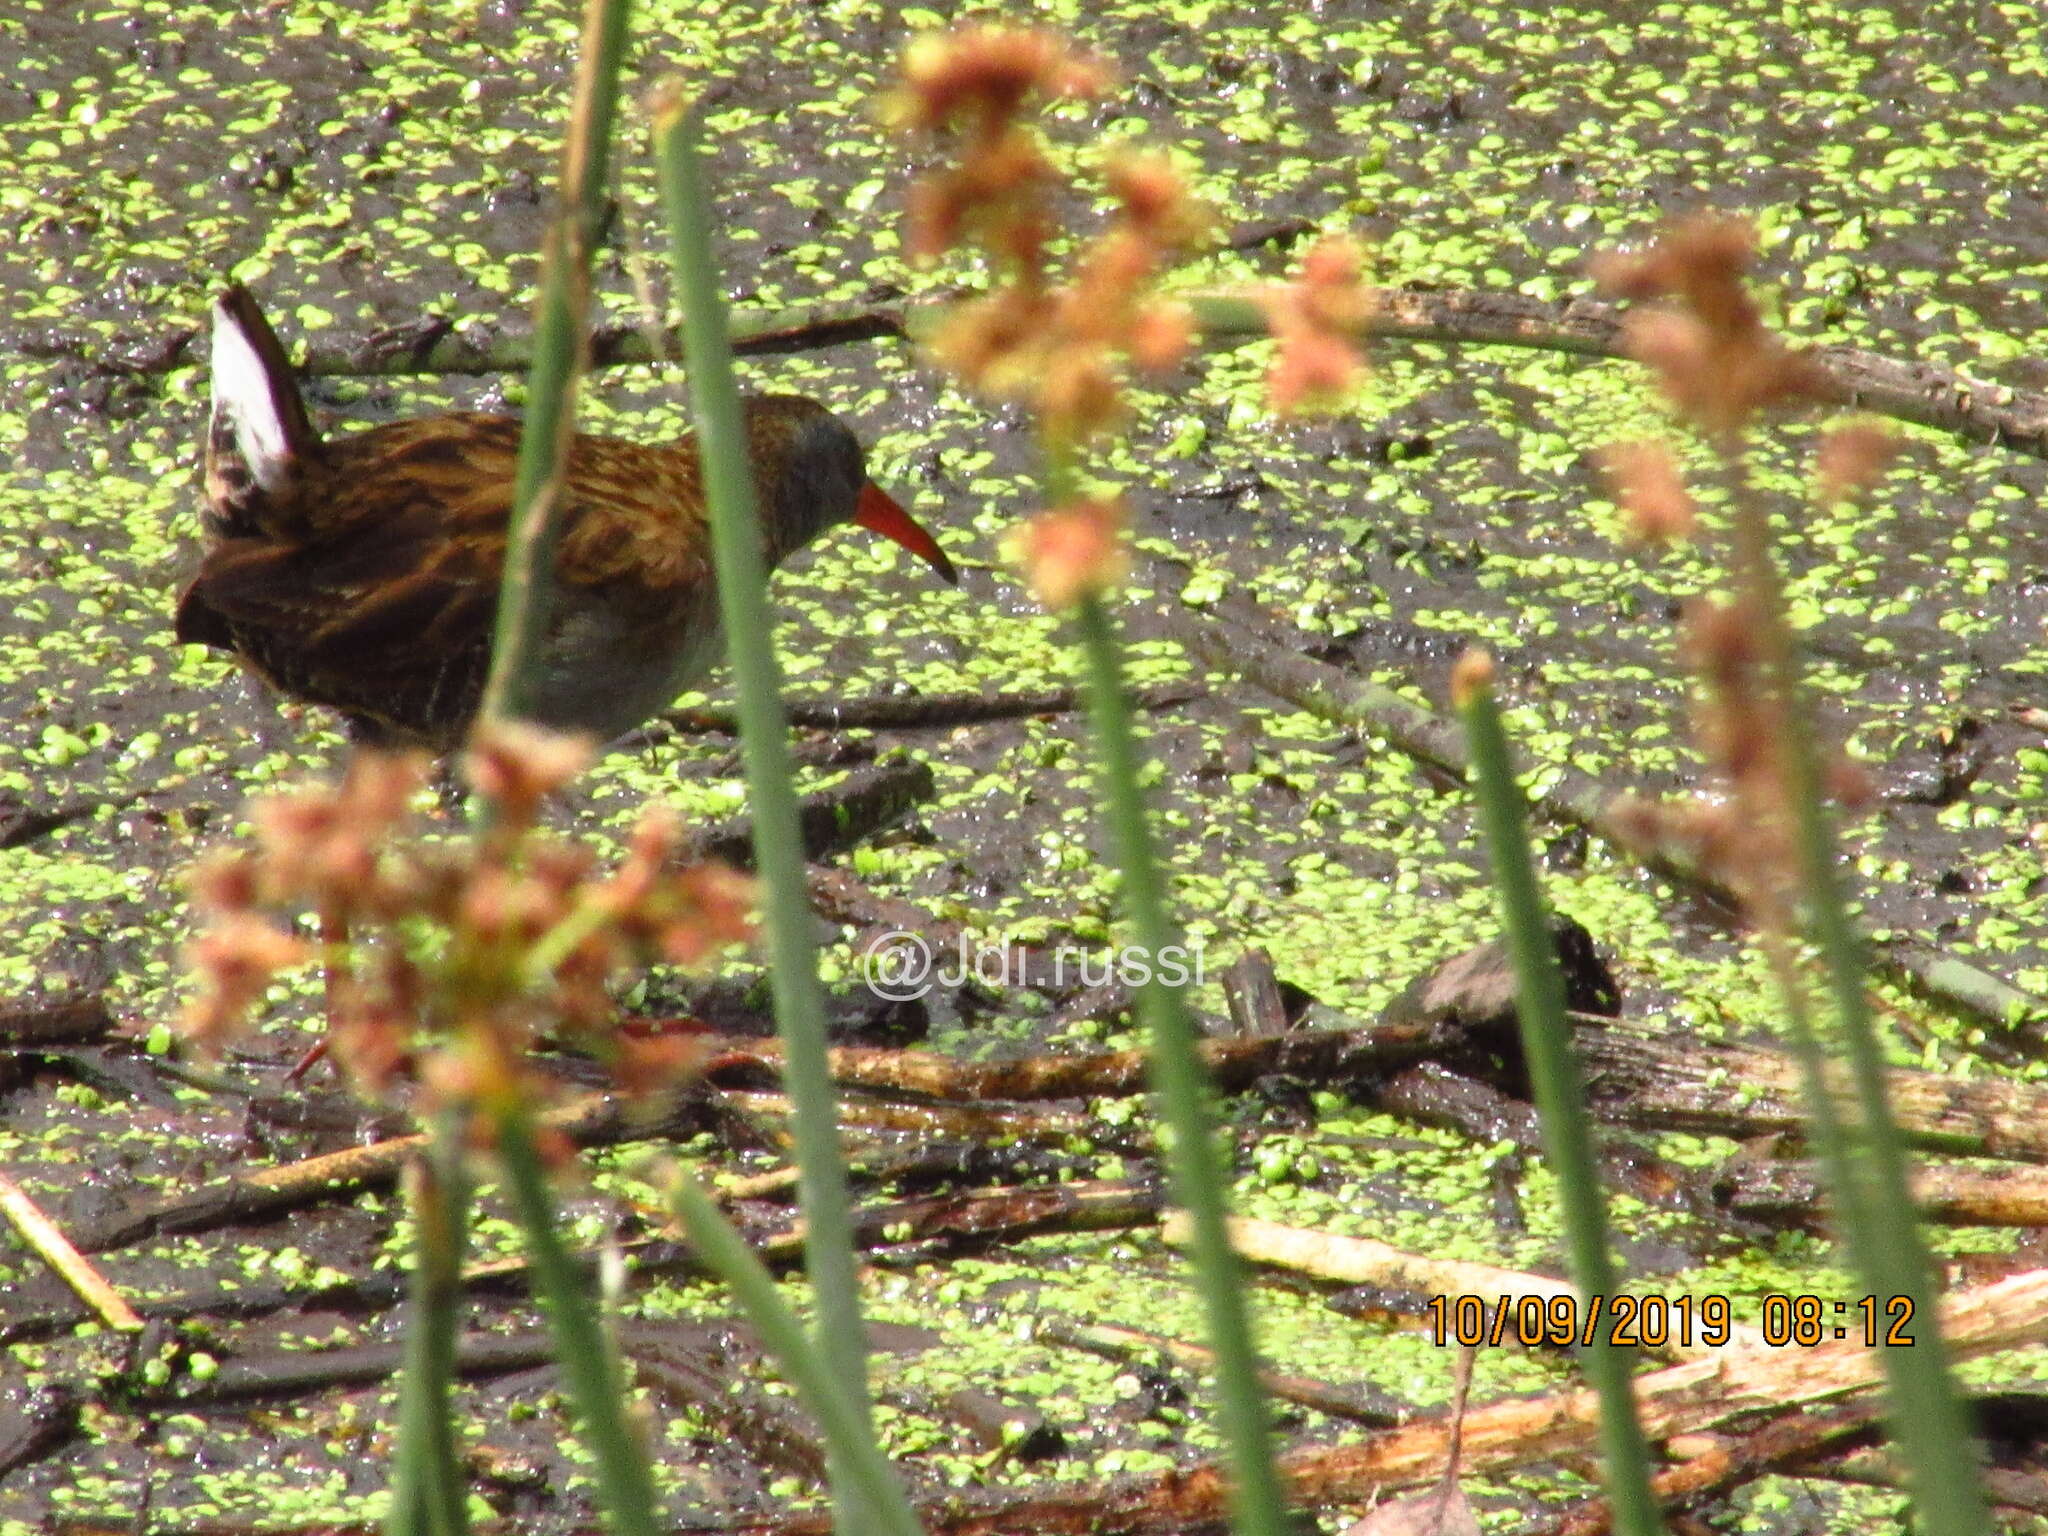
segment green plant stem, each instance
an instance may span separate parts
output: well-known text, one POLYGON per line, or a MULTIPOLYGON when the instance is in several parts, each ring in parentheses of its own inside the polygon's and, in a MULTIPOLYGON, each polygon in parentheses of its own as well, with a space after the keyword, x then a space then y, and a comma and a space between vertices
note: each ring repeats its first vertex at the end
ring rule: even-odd
MULTIPOLYGON (((677 97, 656 106, 655 131, 678 288, 683 301, 685 351, 709 508, 720 605, 734 685, 765 916, 769 972, 793 1112, 793 1138, 805 1226, 806 1269, 817 1296, 817 1337, 865 1422, 870 1412, 859 1279, 831 1077, 802 848, 760 533, 723 302, 709 241, 710 211, 698 158, 696 115, 677 97)), ((848 1498, 835 1499, 842 1530, 853 1517, 848 1498)))
POLYGON ((696 1180, 679 1173, 669 1191, 672 1205, 699 1257, 722 1279, 819 1424, 832 1459, 856 1490, 876 1524, 863 1528, 896 1536, 919 1536, 921 1528, 896 1474, 874 1439, 863 1394, 856 1394, 782 1299, 773 1278, 696 1180))
POLYGON ((406 1330, 397 1445, 386 1529, 390 1536, 463 1536, 467 1529, 467 1497, 456 1443, 451 1400, 461 1311, 461 1268, 466 1238, 469 1188, 461 1154, 461 1127, 455 1115, 436 1115, 412 1190, 415 1239, 406 1330))
POLYGON ((1193 1023, 1179 992, 1163 982, 1158 971, 1177 940, 1167 914, 1164 886, 1146 815, 1133 727, 1114 622, 1100 598, 1088 596, 1077 606, 1076 619, 1085 658, 1089 709, 1098 747, 1101 802, 1121 877, 1121 897, 1132 939, 1151 971, 1137 992, 1136 1006, 1147 1033, 1155 1092, 1170 1136, 1167 1158, 1176 1199, 1189 1215, 1191 1256, 1203 1298, 1216 1369, 1220 1416, 1232 1480, 1233 1530, 1240 1536, 1283 1536, 1290 1528, 1282 1485, 1273 1456, 1270 1420, 1259 1377, 1241 1262, 1229 1240, 1226 1205, 1228 1174, 1193 1023))
POLYGON ((538 937, 527 950, 524 962, 524 976, 527 986, 539 987, 544 984, 578 947, 615 920, 615 911, 610 903, 585 895, 552 927, 538 937))
POLYGON ((530 707, 538 685, 538 657, 548 624, 557 537, 555 507, 574 430, 576 385, 583 366, 589 294, 588 269, 603 217, 608 163, 630 0, 586 0, 572 114, 566 139, 558 212, 547 235, 532 362, 490 669, 479 719, 519 718, 530 707))
POLYGON ((1652 1536, 1663 1529, 1659 1509, 1651 1488, 1649 1451, 1636 1412, 1628 1352, 1612 1343, 1612 1303, 1617 1287, 1581 1074, 1572 1049, 1564 988, 1541 892, 1529 854, 1525 802, 1512 770, 1508 741, 1490 687, 1475 686, 1461 707, 1496 892, 1517 982, 1520 1031, 1549 1166, 1557 1182, 1571 1275, 1586 1307, 1609 1307, 1608 1320, 1582 1352, 1583 1365, 1600 1399, 1603 1476, 1617 1531, 1624 1536, 1652 1536))
POLYGON ((557 1364, 581 1423, 582 1436, 596 1463, 597 1498, 616 1536, 659 1536, 658 1499, 645 1448, 628 1419, 624 1380, 614 1351, 558 1229, 552 1194, 536 1149, 531 1112, 523 1101, 499 1105, 491 1115, 507 1189, 526 1239, 534 1288, 554 1338, 557 1364))
MULTIPOLYGON (((1768 517, 1749 484, 1739 445, 1724 448, 1724 470, 1735 511, 1731 562, 1735 584, 1757 626, 1766 688, 1779 707, 1782 757, 1805 927, 1821 958, 1835 1029, 1847 1061, 1855 1117, 1840 1115, 1810 1010, 1805 1005, 1797 960, 1788 950, 1774 964, 1800 1051, 1815 1136, 1852 1262, 1881 1307, 1897 1296, 1911 1299, 1915 1321, 1913 1347, 1884 1349, 1892 1428, 1903 1452, 1920 1527, 1936 1536, 1984 1536, 1992 1527, 1977 1468, 1983 1465, 1932 1305, 1931 1265, 1913 1198, 1906 1146, 1889 1107, 1883 1053, 1867 1002, 1864 948, 1851 920, 1821 765, 1782 585, 1771 549, 1768 517)), ((1787 912, 1763 916, 1790 928, 1798 918, 1787 912)))

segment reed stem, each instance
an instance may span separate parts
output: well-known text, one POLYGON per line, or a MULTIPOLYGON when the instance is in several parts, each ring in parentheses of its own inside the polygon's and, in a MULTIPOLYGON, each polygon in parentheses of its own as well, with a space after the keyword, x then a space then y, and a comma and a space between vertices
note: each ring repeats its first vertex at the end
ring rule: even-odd
POLYGON ((857 1528, 890 1536, 921 1536, 921 1528, 897 1476, 875 1440, 863 1394, 850 1390, 849 1380, 835 1370, 831 1356, 809 1337, 778 1291, 774 1279, 696 1180, 681 1174, 670 1188, 671 1202, 698 1256, 722 1279, 823 1430, 829 1457, 843 1485, 839 1502, 844 1506, 847 1496, 858 1499, 868 1518, 857 1528))
POLYGON ((491 1115, 500 1167, 527 1244, 534 1290, 554 1338, 556 1361, 579 1419, 583 1441, 596 1462, 596 1497, 615 1536, 659 1536, 658 1499, 645 1444, 629 1418, 624 1376, 614 1348, 586 1291, 586 1284, 563 1241, 547 1175, 536 1148, 531 1110, 521 1099, 497 1105, 491 1115))
MULTIPOLYGON (((655 103, 655 135, 676 280, 684 309, 684 344, 710 518, 721 612, 734 685, 765 918, 769 974, 793 1112, 793 1141, 805 1227, 806 1269, 816 1294, 816 1338, 864 1424, 869 1421, 865 1332, 835 1094, 827 1059, 824 1000, 818 975, 798 816, 757 512, 723 300, 709 238, 712 215, 700 165, 696 113, 673 92, 655 103)), ((855 1495, 837 1458, 832 1461, 836 1518, 842 1531, 852 1531, 855 1495)))
POLYGON ((1200 1058, 1195 1026, 1180 993, 1159 974, 1177 943, 1144 802, 1137 747, 1115 623, 1099 596, 1083 598, 1075 613, 1085 660, 1089 711, 1098 749, 1101 804, 1122 882, 1121 895, 1131 939, 1149 969, 1136 994, 1137 1011, 1148 1037, 1152 1080, 1169 1139, 1166 1152, 1175 1198, 1190 1218, 1190 1250, 1215 1359, 1220 1419, 1231 1477, 1231 1501, 1235 1536, 1283 1536, 1291 1529, 1283 1489, 1273 1455, 1271 1421, 1260 1379, 1241 1260, 1230 1243, 1227 1222, 1228 1168, 1219 1144, 1218 1120, 1200 1058))
POLYGON ((1790 812, 1798 911, 1767 890, 1759 925, 1776 933, 1774 967, 1799 1051, 1815 1139, 1852 1264, 1881 1312, 1896 1298, 1907 1298, 1913 1320, 1911 1347, 1884 1347, 1889 1417, 1905 1461, 1920 1527, 1934 1536, 1987 1536, 1992 1526, 1979 1472, 1982 1462, 1933 1305, 1932 1264, 1918 1218, 1905 1142, 1889 1107, 1882 1050, 1868 1004, 1864 947, 1851 918, 1812 720, 1765 509, 1753 493, 1738 446, 1725 449, 1724 473, 1735 509, 1731 566, 1736 590, 1757 625, 1763 680, 1781 722, 1782 796, 1790 812), (1833 1030, 1846 1061, 1849 1091, 1841 1102, 1805 991, 1805 979, 1793 946, 1802 929, 1820 956, 1833 1030))
POLYGON ((425 1153, 409 1186, 415 1226, 414 1257, 409 1289, 398 1432, 386 1529, 389 1536, 463 1536, 467 1529, 467 1496, 455 1439, 451 1401, 461 1310, 460 1274, 468 1221, 469 1188, 461 1154, 462 1137, 456 1117, 444 1113, 434 1119, 425 1153))
POLYGON ((557 215, 546 238, 532 362, 490 669, 478 720, 517 718, 529 709, 539 686, 538 658, 548 626, 557 537, 555 510, 574 433, 576 388, 583 368, 589 297, 589 261, 602 226, 608 161, 631 0, 586 0, 571 117, 565 146, 557 215))
POLYGON ((1655 1536, 1664 1528, 1651 1485, 1649 1450, 1637 1414, 1630 1369, 1630 1352, 1612 1342, 1613 1302, 1618 1290, 1582 1078, 1572 1049, 1565 990, 1545 905, 1529 853, 1525 799, 1513 776, 1510 748, 1490 685, 1474 679, 1464 689, 1460 705, 1499 907, 1516 978, 1521 1037, 1549 1167, 1557 1182, 1570 1273, 1590 1320, 1605 1316, 1580 1354, 1599 1399, 1602 1476, 1620 1536, 1655 1536))

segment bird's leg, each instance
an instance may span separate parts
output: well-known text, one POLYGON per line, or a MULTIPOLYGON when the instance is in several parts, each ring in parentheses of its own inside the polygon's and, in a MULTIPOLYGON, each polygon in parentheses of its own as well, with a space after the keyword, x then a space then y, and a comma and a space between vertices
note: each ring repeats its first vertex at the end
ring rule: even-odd
MULTIPOLYGON (((328 1032, 332 1029, 342 984, 337 957, 348 943, 348 926, 345 917, 330 907, 324 905, 317 919, 322 958, 324 1015, 328 1032)), ((316 1065, 329 1054, 331 1033, 324 1033, 286 1074, 285 1081, 296 1084, 316 1065)))
POLYGON ((432 781, 438 807, 451 820, 461 821, 468 799, 468 791, 458 778, 453 757, 444 757, 436 760, 432 773, 432 781))
POLYGON ((298 1084, 308 1072, 329 1054, 330 1044, 328 1037, 323 1034, 286 1073, 285 1082, 298 1084))

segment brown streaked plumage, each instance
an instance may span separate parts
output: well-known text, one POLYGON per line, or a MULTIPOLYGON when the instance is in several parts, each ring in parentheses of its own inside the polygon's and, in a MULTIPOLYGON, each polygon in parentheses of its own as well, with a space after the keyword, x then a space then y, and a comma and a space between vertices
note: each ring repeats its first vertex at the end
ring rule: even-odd
MULTIPOLYGON (((520 422, 507 417, 465 412, 413 419, 323 441, 313 429, 280 347, 251 295, 235 284, 214 305, 214 405, 206 452, 205 558, 177 605, 176 637, 231 652, 283 694, 340 709, 359 738, 450 751, 464 738, 478 708, 488 667, 517 461, 520 422)), ((533 715, 541 724, 612 738, 646 721, 722 656, 698 453, 691 437, 665 448, 579 433, 570 447, 563 487, 553 603, 533 715)), ((832 526, 854 520, 910 548, 951 582, 955 573, 933 539, 865 476, 860 447, 847 426, 818 403, 798 396, 755 396, 745 401, 745 423, 770 568, 832 526)))

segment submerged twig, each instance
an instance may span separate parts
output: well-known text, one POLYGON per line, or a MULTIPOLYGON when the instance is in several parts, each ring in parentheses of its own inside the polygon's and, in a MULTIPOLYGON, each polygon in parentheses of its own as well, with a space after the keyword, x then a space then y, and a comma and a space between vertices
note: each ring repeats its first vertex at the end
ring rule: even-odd
MULTIPOLYGON (((1089 1325, 1054 1314, 1041 1319, 1035 1327, 1035 1337, 1119 1361, 1165 1360, 1190 1371, 1212 1370, 1215 1355, 1206 1347, 1155 1333, 1106 1324, 1089 1325)), ((1369 1385, 1348 1386, 1265 1367, 1260 1374, 1261 1385, 1274 1396, 1338 1418, 1379 1427, 1395 1425, 1419 1416, 1415 1408, 1369 1385)))
MULTIPOLYGON (((239 1172, 169 1197, 149 1197, 77 1234, 78 1245, 86 1252, 109 1251, 163 1232, 204 1232, 394 1185, 405 1166, 426 1149, 428 1136, 413 1134, 319 1155, 282 1165, 239 1172)), ((594 1094, 541 1116, 542 1128, 578 1147, 598 1146, 624 1139, 695 1128, 696 1113, 684 1103, 665 1115, 636 1114, 615 1095, 594 1094)))
MULTIPOLYGON (((902 757, 857 767, 829 787, 803 796, 793 805, 802 858, 815 859, 858 842, 871 833, 894 822, 934 795, 935 781, 931 766, 921 758, 902 757)), ((679 856, 688 862, 715 859, 746 869, 754 863, 756 824, 752 814, 741 813, 717 824, 699 829, 686 838, 679 856)))
MULTIPOLYGON (((2048 458, 2048 394, 1998 385, 1936 362, 1896 360, 1848 346, 1821 346, 1808 355, 1822 370, 1827 401, 1940 430, 2038 458, 2048 458)), ((1623 357, 1619 307, 1583 297, 1549 302, 1503 291, 1379 289, 1362 334, 1369 339, 1529 349, 1616 360, 1623 357)), ((424 317, 414 324, 354 339, 328 332, 308 341, 296 371, 302 376, 377 377, 417 375, 477 375, 528 370, 535 354, 533 333, 451 325, 441 317, 424 317)), ((735 313, 732 350, 739 355, 793 353, 880 339, 899 340, 923 335, 961 295, 897 305, 851 304, 735 313)), ((12 349, 29 356, 77 356, 124 372, 158 374, 183 365, 183 347, 110 344, 101 338, 17 337, 12 349), (138 355, 140 361, 121 367, 105 362, 110 353, 138 355)), ((1266 321, 1247 298, 1215 293, 1183 295, 1201 322, 1200 337, 1210 345, 1237 345, 1267 336, 1266 321)), ((632 319, 600 323, 587 337, 591 367, 642 365, 674 356, 675 333, 663 333, 659 350, 632 319)))
MULTIPOLYGON (((973 1062, 935 1052, 840 1046, 829 1051, 829 1065, 835 1081, 848 1086, 914 1093, 938 1100, 971 1104, 1138 1094, 1146 1090, 1146 1053, 1134 1050, 973 1062)), ((1435 1024, 1391 1023, 1335 1028, 1306 1027, 1285 1035, 1201 1040, 1194 1047, 1199 1060, 1219 1089, 1236 1089, 1267 1073, 1282 1073, 1308 1082, 1339 1081, 1403 1064, 1458 1046, 1465 1038, 1455 1027, 1435 1024)), ((711 1037, 704 1042, 722 1068, 748 1060, 779 1068, 780 1042, 711 1037)))
MULTIPOLYGON (((1374 1285, 1391 1290, 1414 1290, 1442 1298, 1474 1297, 1491 1307, 1556 1301, 1566 1322, 1581 1320, 1588 1314, 1582 1304, 1562 1305, 1582 1295, 1569 1281, 1477 1262, 1406 1251, 1380 1241, 1289 1226, 1256 1218, 1238 1217, 1229 1224, 1234 1246, 1250 1261, 1331 1282, 1374 1285)), ((1759 1343, 1756 1329, 1730 1323, 1728 1345, 1713 1346, 1681 1337, 1650 1351, 1678 1361, 1711 1353, 1713 1348, 1759 1343)), ((1167 1217, 1161 1232, 1169 1244, 1185 1242, 1185 1222, 1176 1214, 1167 1217)), ((1513 1342, 1535 1342, 1535 1336, 1521 1340, 1510 1326, 1505 1334, 1513 1342)))
MULTIPOLYGON (((784 702, 791 725, 828 730, 857 729, 919 730, 948 728, 994 721, 1074 712, 1085 706, 1079 688, 1060 687, 1043 690, 987 693, 971 692, 903 696, 883 695, 837 701, 789 699, 784 702)), ((660 717, 661 722, 681 731, 737 731, 737 712, 723 708, 675 709, 660 717)), ((1133 707, 1147 710, 1168 708, 1202 696, 1205 690, 1193 682, 1162 684, 1132 690, 1133 707)))
MULTIPOLYGON (((1693 1505, 1714 1493, 1744 1483, 1787 1462, 1803 1458, 1841 1438, 1861 1432, 1883 1417, 1883 1402, 1876 1393, 1866 1393, 1847 1403, 1820 1408, 1804 1404, 1743 1435, 1718 1445, 1656 1475, 1652 1483, 1653 1494, 1663 1505, 1693 1505)), ((1595 1499, 1534 1536, 1605 1536, 1612 1526, 1611 1512, 1604 1501, 1595 1499)))

